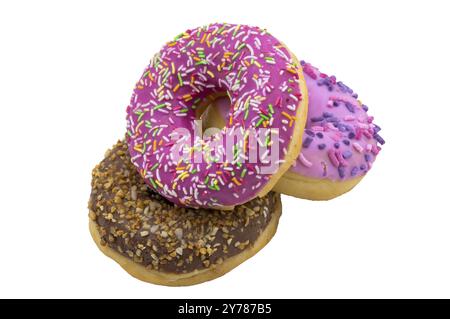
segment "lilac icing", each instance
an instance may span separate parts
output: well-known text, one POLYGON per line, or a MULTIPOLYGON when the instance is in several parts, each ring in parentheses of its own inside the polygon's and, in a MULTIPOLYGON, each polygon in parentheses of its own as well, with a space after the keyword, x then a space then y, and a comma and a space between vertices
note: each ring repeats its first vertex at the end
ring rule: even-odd
POLYGON ((373 123, 373 118, 367 114, 368 108, 359 101, 356 93, 342 82, 337 81, 335 77, 326 75, 311 65, 302 61, 302 65, 308 90, 309 103, 307 124, 306 124, 302 150, 300 155, 290 171, 306 177, 335 180, 346 180, 363 175, 371 168, 381 148, 378 144, 384 144, 384 140, 378 134, 380 128, 373 123))
MULTIPOLYGON (((373 123, 373 118, 367 114, 368 107, 358 101, 356 93, 342 82, 338 82, 334 76, 328 76, 309 64, 302 62, 308 93, 308 117, 303 137, 303 145, 302 150, 295 163, 290 169, 291 172, 304 176, 318 179, 341 180, 350 179, 364 175, 372 166, 385 140, 379 135, 380 127, 373 123)), ((221 115, 224 116, 230 102, 225 99, 218 99, 215 104, 218 108, 221 115)))

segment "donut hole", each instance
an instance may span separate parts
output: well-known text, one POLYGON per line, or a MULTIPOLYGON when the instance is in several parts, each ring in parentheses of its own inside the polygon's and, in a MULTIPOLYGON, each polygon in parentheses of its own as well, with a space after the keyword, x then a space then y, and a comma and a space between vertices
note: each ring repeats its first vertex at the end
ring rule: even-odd
POLYGON ((202 134, 210 135, 206 131, 209 129, 213 129, 209 131, 212 132, 223 129, 226 125, 226 123, 231 105, 231 102, 228 96, 223 94, 208 98, 206 103, 204 107, 199 111, 198 117, 202 122, 202 134))

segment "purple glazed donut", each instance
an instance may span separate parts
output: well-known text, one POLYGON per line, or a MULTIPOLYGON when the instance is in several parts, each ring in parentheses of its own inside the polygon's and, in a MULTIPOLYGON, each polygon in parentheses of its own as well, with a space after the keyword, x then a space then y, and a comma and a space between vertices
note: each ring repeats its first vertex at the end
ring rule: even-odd
MULTIPOLYGON (((302 142, 303 146, 300 154, 290 170, 283 175, 273 190, 286 194, 306 199, 321 200, 331 199, 348 191, 357 184, 372 166, 384 142, 383 138, 379 135, 380 127, 373 123, 373 117, 367 114, 368 107, 360 102, 356 93, 333 76, 328 76, 309 64, 302 61, 302 66, 307 86, 309 104, 307 122, 302 142)), ((226 110, 229 102, 223 99, 216 99, 215 104, 216 108, 207 110, 208 118, 206 122, 208 126, 219 126, 224 125, 217 118, 227 118, 226 110)))
POLYGON ((132 161, 144 179, 151 188, 174 203, 192 207, 215 208, 227 209, 268 193, 282 175, 293 163, 300 152, 302 135, 306 119, 307 105, 306 86, 300 65, 293 54, 278 40, 263 29, 243 25, 223 24, 212 24, 184 32, 168 43, 153 58, 135 87, 127 113, 127 140, 132 161), (231 102, 226 126, 211 139, 180 135, 180 129, 195 135, 196 123, 202 103, 210 97, 227 94, 231 102), (258 132, 256 148, 267 147, 258 151, 251 142, 254 132, 258 132), (270 167, 275 166, 268 174, 264 172, 270 158, 270 167), (216 152, 210 152, 214 144, 216 152), (184 156, 180 160, 179 153, 184 156))

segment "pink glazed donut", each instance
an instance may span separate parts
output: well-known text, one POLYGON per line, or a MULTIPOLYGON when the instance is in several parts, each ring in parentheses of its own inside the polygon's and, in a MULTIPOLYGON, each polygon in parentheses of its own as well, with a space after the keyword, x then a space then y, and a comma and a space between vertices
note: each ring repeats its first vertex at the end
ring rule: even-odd
MULTIPOLYGON (((301 198, 315 200, 326 200, 334 198, 352 189, 363 177, 372 166, 375 159, 381 149, 379 145, 386 143, 378 133, 381 128, 373 123, 373 117, 367 114, 368 107, 357 100, 357 95, 347 86, 341 82, 337 82, 335 76, 328 76, 309 64, 302 61, 302 66, 307 86, 309 103, 307 123, 303 137, 303 146, 300 154, 290 170, 283 175, 274 188, 277 192, 301 198)), ((219 127, 224 123, 217 119, 225 118, 229 102, 225 99, 218 99, 214 102, 216 107, 207 110, 206 126, 219 127)))
POLYGON ((212 24, 184 32, 168 43, 154 57, 136 85, 127 110, 127 141, 132 161, 148 185, 157 192, 176 204, 193 207, 228 209, 269 192, 278 180, 291 166, 299 155, 307 111, 306 85, 300 64, 293 54, 278 40, 263 29, 243 25, 223 24, 212 24), (195 136, 196 122, 205 99, 219 95, 228 95, 231 102, 227 113, 228 120, 224 128, 210 140, 195 136), (255 152, 250 143, 250 134, 259 132, 257 147, 263 142, 267 148, 262 152, 255 152), (276 168, 269 173, 262 172, 268 160, 274 158, 276 154, 276 168), (218 161, 228 150, 227 143, 230 139, 232 156, 218 161), (209 152, 213 147, 213 141, 220 144, 213 156, 209 152), (181 128, 194 136, 183 136, 178 133, 181 128), (180 159, 176 153, 189 156, 180 159), (236 135, 243 137, 234 140, 236 135), (278 148, 273 147, 276 140, 278 148))

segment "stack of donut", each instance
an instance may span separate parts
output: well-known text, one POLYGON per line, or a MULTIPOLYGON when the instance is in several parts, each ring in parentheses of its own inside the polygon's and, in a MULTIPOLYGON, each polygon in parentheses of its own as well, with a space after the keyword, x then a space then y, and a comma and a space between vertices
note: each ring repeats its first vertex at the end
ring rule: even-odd
POLYGON ((328 76, 309 64, 298 60, 286 46, 265 30, 244 25, 224 24, 211 24, 184 32, 168 43, 155 55, 135 86, 127 112, 127 127, 125 138, 117 142, 93 171, 92 188, 89 204, 90 231, 99 248, 136 278, 156 284, 175 286, 196 284, 219 277, 252 256, 268 243, 275 233, 281 212, 280 193, 306 199, 321 200, 334 198, 348 191, 358 183, 371 167, 384 141, 378 133, 380 129, 352 90, 333 76, 328 76), (209 128, 217 128, 210 136, 198 131, 198 122, 209 128))

